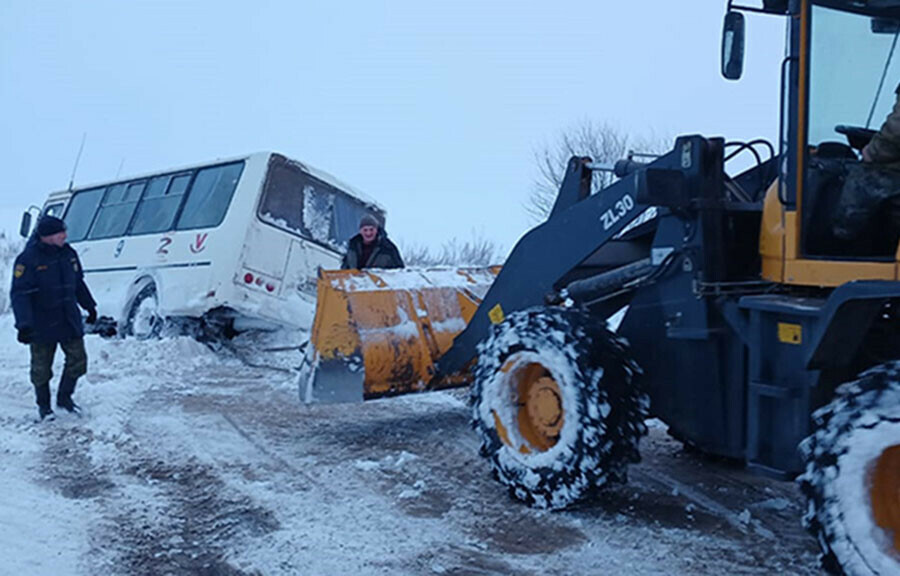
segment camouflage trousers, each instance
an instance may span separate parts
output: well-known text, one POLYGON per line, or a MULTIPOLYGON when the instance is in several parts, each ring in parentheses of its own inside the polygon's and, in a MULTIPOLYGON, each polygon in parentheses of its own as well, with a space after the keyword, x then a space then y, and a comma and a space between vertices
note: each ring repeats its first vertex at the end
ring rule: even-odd
MULTIPOLYGON (((52 370, 57 344, 32 343, 30 347, 31 355, 31 366, 30 373, 31 381, 36 388, 48 385, 53 375, 52 370)), ((74 382, 87 372, 87 357, 83 338, 77 338, 59 344, 65 355, 62 379, 74 382)))
POLYGON ((835 237, 844 240, 854 240, 869 234, 878 233, 896 235, 900 226, 900 172, 892 166, 888 167, 859 163, 848 167, 840 198, 834 211, 832 224, 835 237))

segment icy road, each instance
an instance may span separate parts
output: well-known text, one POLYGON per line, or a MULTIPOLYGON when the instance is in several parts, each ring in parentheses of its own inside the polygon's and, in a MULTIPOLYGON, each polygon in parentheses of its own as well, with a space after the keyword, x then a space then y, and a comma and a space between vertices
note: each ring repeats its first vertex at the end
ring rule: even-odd
POLYGON ((26 348, 16 344, 10 316, 0 316, 0 524, 0 574, 272 575, 565 574, 817 574, 815 543, 800 529, 801 501, 793 483, 763 479, 683 451, 658 422, 643 443, 644 462, 632 468, 630 485, 609 490, 601 499, 566 512, 537 512, 511 500, 491 477, 487 461, 479 457, 463 393, 439 393, 353 405, 305 407, 299 403, 290 372, 253 366, 268 360, 249 353, 252 346, 215 352, 187 338, 147 342, 87 338, 91 365, 75 396, 87 411, 84 417, 61 416, 55 422, 36 424, 26 348))

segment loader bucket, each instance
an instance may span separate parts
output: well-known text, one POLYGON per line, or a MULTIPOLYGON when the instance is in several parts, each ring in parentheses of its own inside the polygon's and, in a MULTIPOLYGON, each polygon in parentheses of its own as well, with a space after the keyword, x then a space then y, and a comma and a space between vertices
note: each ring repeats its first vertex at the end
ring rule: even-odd
POLYGON ((368 270, 321 271, 319 276, 316 313, 304 368, 300 375, 301 400, 308 403, 348 402, 468 384, 468 374, 458 374, 430 384, 437 360, 452 345, 454 337, 465 328, 499 271, 499 267, 492 268, 368 270))

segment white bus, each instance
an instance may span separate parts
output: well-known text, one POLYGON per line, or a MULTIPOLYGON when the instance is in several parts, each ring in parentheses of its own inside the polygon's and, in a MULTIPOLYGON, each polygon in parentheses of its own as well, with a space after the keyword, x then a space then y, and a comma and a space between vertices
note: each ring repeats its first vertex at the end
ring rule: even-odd
MULTIPOLYGON (((267 152, 137 176, 51 194, 41 212, 63 217, 68 227, 68 240, 79 253, 88 284, 98 302, 98 314, 122 334, 149 337, 158 335, 166 318, 204 320, 203 324, 234 332, 249 328, 308 327, 314 314, 318 268, 338 269, 348 240, 357 232, 359 219, 367 212, 383 223, 386 212, 377 203, 325 173, 275 153, 267 152)), ((22 221, 27 234, 29 216, 22 221)))

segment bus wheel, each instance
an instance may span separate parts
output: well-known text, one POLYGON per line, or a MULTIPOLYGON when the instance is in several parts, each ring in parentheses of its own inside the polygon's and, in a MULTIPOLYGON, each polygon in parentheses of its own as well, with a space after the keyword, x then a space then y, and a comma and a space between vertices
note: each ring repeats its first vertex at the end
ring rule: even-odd
POLYGON ((158 311, 158 299, 156 287, 151 283, 142 288, 134 299, 130 308, 123 334, 142 340, 160 338, 164 322, 158 311))

